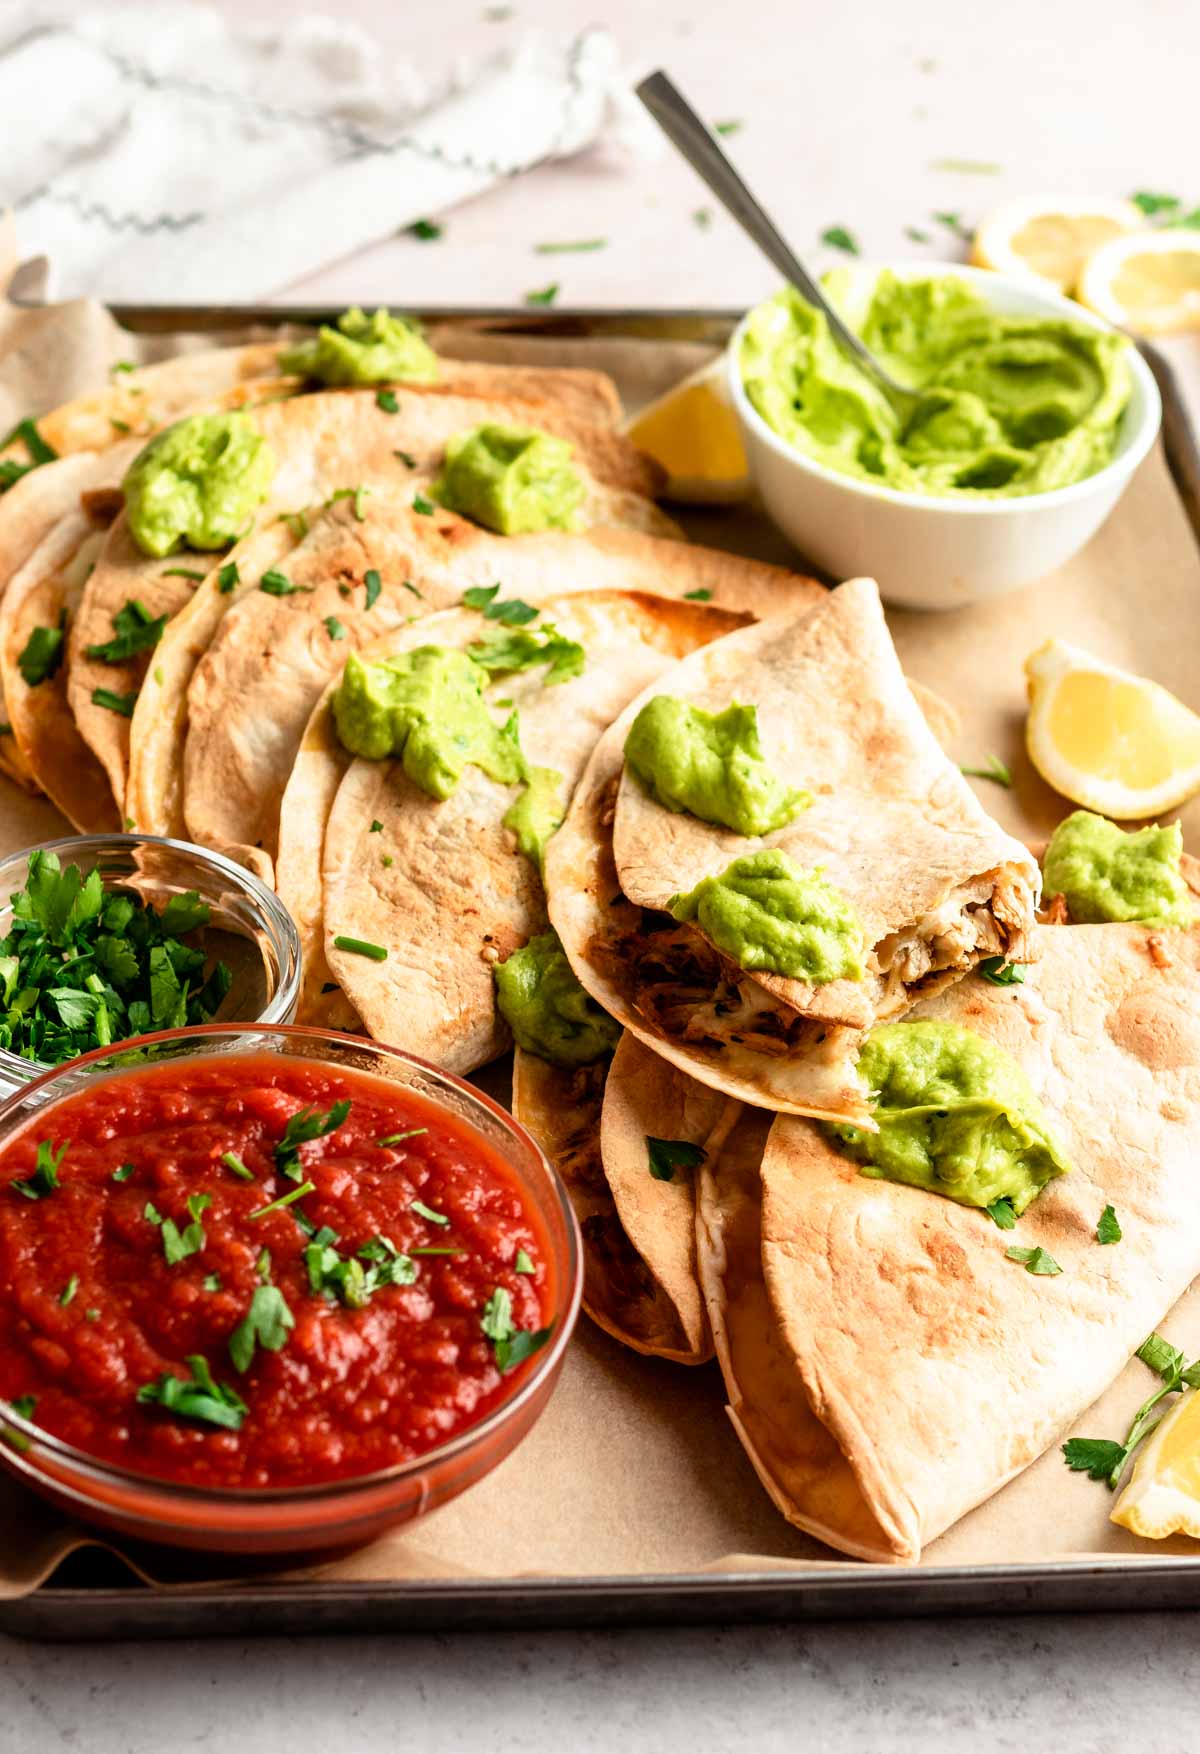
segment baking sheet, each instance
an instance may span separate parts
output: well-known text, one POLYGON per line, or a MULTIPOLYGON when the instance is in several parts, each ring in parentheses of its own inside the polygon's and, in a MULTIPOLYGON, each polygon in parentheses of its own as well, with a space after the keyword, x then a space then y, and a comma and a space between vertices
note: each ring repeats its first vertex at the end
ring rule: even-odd
MULTIPOLYGON (((9 1483, 0 1487, 0 1626, 50 1636, 325 1629, 368 1624, 519 1624, 664 1618, 926 1611, 1200 1601, 1200 1554, 1183 1538, 1153 1547, 1110 1525, 1106 1490, 1065 1470, 1056 1449, 930 1547, 920 1567, 902 1571, 845 1560, 781 1522, 728 1426, 716 1367, 695 1371, 639 1357, 604 1337, 583 1318, 555 1398, 524 1446, 477 1488, 427 1520, 351 1554, 283 1572, 128 1547, 123 1565, 100 1557, 89 1536, 9 1483), (36 1588, 72 1552, 66 1588, 36 1588)), ((980 787, 989 809, 1018 834, 1043 836, 1065 808, 1032 772, 1022 750, 1024 656, 1055 633, 1153 676, 1200 710, 1200 552, 1161 449, 1148 459, 1109 524, 1071 565, 1036 587, 992 605, 943 615, 892 614, 889 619, 907 671, 956 702, 964 716, 961 760, 997 753, 1013 767, 1015 788, 980 787)), ((436 346, 465 356, 602 366, 617 378, 628 405, 636 406, 706 359, 730 323, 721 313, 608 317, 564 313, 431 316, 436 346)), ((99 380, 112 359, 159 356, 178 345, 178 324, 194 328, 189 344, 210 344, 213 332, 243 335, 262 312, 120 312, 150 335, 133 339, 96 306, 82 303, 45 311, 0 311, 0 419, 14 420, 99 380)), ((758 512, 685 512, 693 538, 786 563, 795 558, 758 512)), ((0 852, 64 832, 55 810, 0 781, 0 852)), ((1112 1435, 1145 1393, 1146 1369, 1135 1362, 1077 1427, 1081 1434, 1112 1435)), ((1200 1347, 1200 1291, 1193 1287, 1162 1328, 1191 1354, 1200 1347)), ((1184 816, 1189 843, 1200 846, 1200 803, 1184 816)), ((1175 408, 1176 468, 1190 464, 1175 408)))

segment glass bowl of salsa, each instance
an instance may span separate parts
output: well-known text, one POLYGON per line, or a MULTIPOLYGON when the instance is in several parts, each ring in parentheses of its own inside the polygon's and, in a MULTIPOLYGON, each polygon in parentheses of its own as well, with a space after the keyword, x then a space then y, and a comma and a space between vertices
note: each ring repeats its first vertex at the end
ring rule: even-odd
POLYGON ((56 1064, 139 1035, 207 1022, 287 1023, 295 1016, 301 976, 301 948, 294 920, 275 894, 249 871, 218 853, 174 839, 130 833, 65 837, 0 858, 0 1096, 7 1095, 56 1064))
POLYGON ((130 1537, 223 1553, 321 1552, 362 1542, 445 1503, 497 1466, 529 1430, 550 1397, 579 1307, 582 1273, 577 1227, 564 1188, 534 1142, 503 1108, 465 1081, 384 1043, 304 1026, 205 1025, 91 1053, 41 1076, 0 1103, 0 1465, 70 1514, 130 1537))

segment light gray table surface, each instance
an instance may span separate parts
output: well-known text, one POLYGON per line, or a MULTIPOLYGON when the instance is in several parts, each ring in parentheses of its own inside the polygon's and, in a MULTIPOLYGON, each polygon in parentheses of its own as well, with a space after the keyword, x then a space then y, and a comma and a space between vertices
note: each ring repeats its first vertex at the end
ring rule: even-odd
MULTIPOLYGON (((170 1754, 185 1749, 271 1753, 303 1747, 538 1754, 696 1750, 926 1751, 1054 1749, 1062 1754, 1169 1754, 1195 1744, 1189 1709, 1200 1666, 1193 1614, 795 1627, 57 1647, 0 1641, 0 1753, 170 1754)), ((453 53, 476 53, 533 24, 570 29, 597 18, 611 25, 636 71, 665 64, 710 115, 744 121, 733 149, 802 249, 831 223, 853 228, 871 255, 911 253, 902 229, 951 208, 972 220, 1001 197, 1049 188, 1122 194, 1144 187, 1200 200, 1194 133, 1194 78, 1200 41, 1200 11, 1187 0, 1153 0, 1117 11, 1088 0, 1010 0, 1003 9, 938 0, 896 7, 879 0, 763 0, 750 11, 713 0, 516 0, 507 22, 487 21, 482 0, 342 0, 327 9, 371 28, 389 52, 443 62, 453 53), (937 167, 948 158, 995 162, 994 175, 968 175, 937 167)), ((510 303, 549 277, 533 246, 539 239, 606 235, 606 250, 555 261, 564 304, 744 304, 771 287, 773 277, 722 216, 705 232, 690 217, 703 197, 682 164, 630 167, 603 156, 537 172, 451 214, 436 247, 397 238, 289 290, 295 299, 510 303)), ((298 0, 220 0, 239 19, 276 23, 305 6, 298 0)))

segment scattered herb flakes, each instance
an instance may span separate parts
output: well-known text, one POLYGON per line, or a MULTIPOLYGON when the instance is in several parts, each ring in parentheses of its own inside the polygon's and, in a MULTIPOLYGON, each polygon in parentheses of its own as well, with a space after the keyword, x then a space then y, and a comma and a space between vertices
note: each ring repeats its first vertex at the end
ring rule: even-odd
POLYGON ((274 1149, 275 1165, 280 1174, 293 1181, 300 1181, 302 1176, 300 1146, 333 1133, 344 1123, 351 1109, 351 1099, 343 1099, 334 1103, 326 1113, 320 1113, 313 1104, 303 1108, 289 1118, 282 1139, 274 1149))
POLYGON ((401 449, 397 449, 393 451, 393 455, 405 465, 410 470, 416 469, 417 465, 417 460, 413 454, 401 449))
POLYGON ((514 1271, 519 1274, 526 1275, 533 1275, 536 1269, 532 1258, 524 1248, 519 1248, 514 1261, 514 1271))
POLYGON ((131 719, 139 696, 137 690, 126 693, 119 693, 103 687, 98 687, 92 691, 91 698, 93 704, 131 719))
POLYGON ((1009 963, 1001 956, 997 955, 982 960, 978 965, 978 973, 991 984, 1000 987, 1013 986, 1024 983, 1025 977, 1024 968, 1020 965, 1009 963))
POLYGON ((295 1319, 281 1291, 276 1286, 264 1284, 255 1289, 247 1315, 234 1329, 229 1338, 228 1348, 231 1361, 241 1375, 249 1369, 257 1346, 272 1352, 281 1350, 295 1324, 295 1319))
POLYGON ((985 1208, 989 1216, 999 1229, 1006 1230, 1014 1229, 1016 1222, 1016 1217, 1010 1196, 1003 1196, 991 1203, 985 1208))
POLYGON ((548 307, 554 304, 560 289, 559 283, 551 283, 544 288, 527 291, 524 296, 524 301, 527 306, 540 307, 548 307))
POLYGON ((971 175, 1000 175, 1003 167, 997 162, 955 157, 943 157, 931 161, 927 168, 936 172, 971 175))
POLYGON ((196 582, 202 581, 206 575, 201 571, 195 569, 183 567, 173 567, 164 570, 159 576, 164 577, 181 577, 196 582))
POLYGON ((1096 1231, 1097 1241, 1102 1245, 1110 1245, 1119 1242, 1122 1238, 1123 1232, 1114 1208, 1111 1204, 1106 1204, 1098 1221, 1096 1231))
POLYGON ((249 1214, 250 1220, 257 1220, 276 1211, 285 1209, 300 1199, 315 1191, 315 1184, 310 1181, 305 1181, 284 1195, 249 1214))
POLYGON ((118 360, 110 365, 109 370, 110 377, 134 372, 137 368, 136 362, 128 360, 118 360))
POLYGON ((214 1272, 205 1276, 202 1282, 203 1288, 206 1292, 213 1293, 219 1291, 222 1287, 222 1282, 219 1274, 214 1272))
POLYGON ((395 391, 389 388, 384 388, 377 391, 375 399, 377 405, 383 412, 394 415, 399 413, 399 403, 395 391))
POLYGON ((74 1299, 77 1293, 79 1285, 79 1278, 77 1274, 72 1274, 58 1298, 59 1305, 64 1307, 69 1305, 74 1299))
POLYGON ((378 1147, 390 1147, 409 1138, 426 1134, 430 1130, 426 1127, 413 1128, 380 1138, 375 1142, 378 1147))
POLYGON ((988 780, 1008 788, 1012 786, 1012 774, 1008 766, 994 754, 988 754, 983 765, 972 765, 960 764, 960 772, 966 776, 988 780))
POLYGON ((382 832, 383 826, 382 822, 377 819, 373 819, 370 825, 369 832, 374 833, 382 832))
POLYGON ((184 1380, 168 1371, 155 1382, 142 1385, 136 1398, 140 1404, 154 1404, 175 1415, 237 1431, 249 1409, 233 1388, 215 1381, 206 1359, 200 1355, 189 1355, 185 1361, 192 1375, 184 1380))
POLYGON ((240 582, 240 577, 238 565, 235 561, 229 561, 220 568, 217 574, 217 580, 218 590, 223 594, 230 594, 240 582))
POLYGON ((64 654, 64 622, 61 618, 58 627, 38 626, 32 630, 18 658, 18 667, 22 678, 27 687, 36 687, 52 677, 60 667, 64 654))
POLYGON ((424 600, 423 594, 410 578, 402 581, 402 588, 409 592, 420 600, 424 600))
POLYGON ((12 1191, 33 1202, 48 1196, 59 1188, 59 1170, 68 1147, 65 1143, 55 1153, 49 1141, 43 1140, 37 1144, 34 1172, 29 1178, 13 1180, 9 1185, 12 1191))
POLYGON ((307 511, 302 509, 294 511, 280 513, 278 520, 287 524, 294 541, 298 543, 304 540, 310 533, 310 528, 307 511))
POLYGON ((434 1210, 418 1199, 410 1201, 410 1209, 419 1216, 432 1223, 442 1226, 449 1226, 451 1222, 449 1217, 434 1210))
POLYGON ((343 623, 334 615, 329 615, 323 618, 323 624, 331 641, 340 641, 346 638, 346 629, 343 623))
POLYGON ((703 602, 711 601, 713 593, 710 589, 704 588, 700 588, 684 594, 685 600, 703 602))
POLYGON ((505 22, 512 18, 514 9, 511 5, 492 5, 484 8, 483 17, 486 22, 495 23, 505 22))
POLYGON ((655 1180, 671 1181, 677 1169, 695 1169, 705 1161, 706 1153, 700 1146, 686 1141, 664 1140, 646 1136, 649 1173, 655 1180))
POLYGON ((58 452, 42 438, 33 419, 26 418, 16 424, 0 443, 0 449, 7 449, 11 444, 23 443, 30 461, 23 463, 14 458, 0 459, 0 493, 7 491, 18 480, 33 470, 57 458, 58 452))
POLYGON ((1062 1274, 1062 1268, 1042 1246, 1028 1247, 1012 1245, 1005 1252, 1006 1258, 1023 1265, 1030 1274, 1041 1276, 1055 1276, 1062 1274))
POLYGON ((175 1265, 191 1255, 201 1252, 205 1246, 207 1238, 201 1219, 203 1214, 213 1202, 210 1194, 197 1194, 187 1198, 186 1207, 191 1221, 182 1231, 173 1219, 162 1216, 152 1202, 147 1202, 144 1211, 147 1220, 160 1228, 164 1255, 168 1265, 175 1265))
POLYGON ((729 137, 739 132, 744 125, 741 119, 730 119, 715 122, 713 126, 714 132, 723 137, 729 137))
POLYGON ((835 225, 826 228, 820 235, 820 242, 849 254, 857 255, 861 253, 856 237, 844 227, 839 225, 835 225))
POLYGON ((906 226, 903 231, 906 238, 918 244, 928 244, 931 240, 930 234, 920 228, 913 226, 906 226))
POLYGON ((354 519, 360 523, 365 521, 364 501, 373 491, 370 486, 361 484, 354 487, 337 488, 330 496, 326 503, 331 506, 342 500, 351 500, 354 519))
POLYGON ((420 515, 427 516, 433 515, 435 511, 435 506, 426 496, 418 492, 414 496, 412 502, 412 510, 420 515))
POLYGON ((381 865, 385 868, 391 868, 394 863, 394 857, 391 855, 383 855, 381 858, 381 865))
POLYGON ((496 601, 501 586, 497 584, 489 587, 471 587, 465 591, 462 601, 465 607, 476 609, 488 619, 497 621, 506 626, 523 626, 536 619, 539 612, 537 608, 519 599, 496 601))
POLYGON ((367 570, 364 577, 365 591, 365 607, 369 611, 378 599, 382 590, 381 576, 377 569, 372 568, 367 570))
POLYGON ((422 218, 413 222, 405 228, 408 235, 420 241, 425 242, 438 241, 444 234, 443 226, 426 218, 422 218))
POLYGON ((31 1420, 36 1408, 36 1397, 29 1395, 25 1395, 13 1399, 9 1404, 12 1412, 25 1420, 31 1420))
POLYGON ((84 1312, 84 1320, 90 1324, 99 1321, 101 1312, 97 1307, 89 1307, 84 1312))
POLYGON ((535 629, 525 626, 510 626, 507 631, 497 630, 470 644, 467 652, 473 662, 489 672, 502 674, 547 665, 545 683, 548 687, 560 684, 581 674, 586 664, 585 648, 578 642, 561 633, 550 623, 535 629))
POLYGON ((593 238, 575 241, 543 242, 535 244, 535 253, 545 255, 595 252, 607 247, 609 240, 605 238, 593 238))
POLYGON ((231 1150, 222 1154, 220 1160, 223 1165, 238 1179, 245 1181, 254 1181, 254 1174, 246 1165, 240 1156, 231 1150))
POLYGON ((438 1246, 428 1245, 411 1248, 408 1252, 415 1257, 447 1257, 463 1255, 468 1251, 464 1248, 451 1246, 438 1246))
POLYGON ((970 240, 972 234, 970 228, 964 223, 961 213, 950 211, 937 211, 932 214, 933 219, 962 239, 970 240))
MULTIPOLYGON (((166 613, 154 618, 140 599, 129 599, 113 618, 114 637, 109 641, 88 646, 85 651, 88 657, 109 663, 120 663, 140 652, 153 648, 160 641, 167 619, 166 613)), ((199 579, 205 576, 186 569, 174 569, 182 576, 199 579)))
POLYGON ((694 224, 701 230, 707 230, 711 228, 713 217, 713 210, 709 207, 703 206, 693 210, 691 216, 694 224))
POLYGON ((309 593, 314 588, 295 585, 278 569, 272 568, 263 573, 258 589, 267 594, 279 597, 283 597, 302 592, 309 593))
POLYGON ((131 1163, 124 1163, 112 1172, 111 1180, 118 1183, 123 1183, 131 1178, 135 1172, 135 1165, 131 1163))
POLYGON ((122 435, 126 435, 130 433, 132 429, 129 423, 114 416, 109 417, 111 428, 116 432, 122 435))
POLYGON ((1137 191, 1130 196, 1131 202, 1147 217, 1153 217, 1175 213, 1182 204, 1179 196, 1143 191, 1137 191))
POLYGON ((346 953, 359 955, 376 962, 387 961, 388 953, 386 948, 373 942, 346 935, 339 934, 333 939, 334 947, 346 953))

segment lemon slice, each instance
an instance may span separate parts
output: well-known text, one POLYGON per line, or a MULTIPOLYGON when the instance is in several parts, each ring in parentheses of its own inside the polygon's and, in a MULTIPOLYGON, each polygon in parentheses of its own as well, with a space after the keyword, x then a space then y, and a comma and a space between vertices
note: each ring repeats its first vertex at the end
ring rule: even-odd
POLYGON ((1159 1422, 1138 1456, 1130 1479, 1111 1512, 1111 1520, 1138 1535, 1159 1540, 1177 1532, 1200 1539, 1200 1391, 1186 1391, 1168 1415, 1159 1422))
POLYGON ((1175 806, 1200 789, 1200 718, 1159 684, 1117 668, 1069 643, 1055 639, 1040 647, 1025 663, 1030 702, 1025 741, 1033 764, 1049 784, 1073 802, 1116 820, 1151 817, 1175 806))
POLYGON ((1170 227, 1150 232, 1115 238, 1098 248, 1083 267, 1077 293, 1084 304, 1112 322, 1145 334, 1160 334, 1200 329, 1200 231, 1170 227))
POLYGON ((688 503, 735 503, 745 498, 750 486, 748 466, 737 422, 725 389, 726 357, 722 355, 685 379, 630 419, 625 430, 636 446, 657 460, 669 474, 666 497, 688 503))
POLYGON ((1085 263, 1100 246, 1144 228, 1145 220, 1136 206, 1127 201, 1044 195, 1009 201, 993 211, 977 228, 969 255, 972 263, 1066 294, 1074 291, 1085 263))

